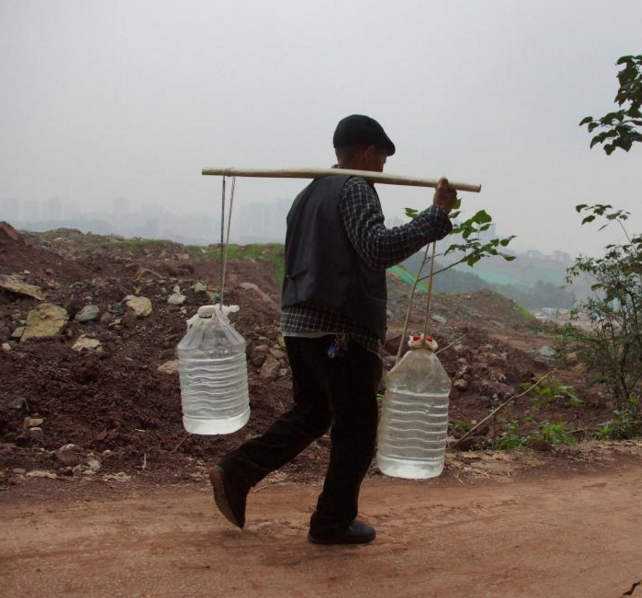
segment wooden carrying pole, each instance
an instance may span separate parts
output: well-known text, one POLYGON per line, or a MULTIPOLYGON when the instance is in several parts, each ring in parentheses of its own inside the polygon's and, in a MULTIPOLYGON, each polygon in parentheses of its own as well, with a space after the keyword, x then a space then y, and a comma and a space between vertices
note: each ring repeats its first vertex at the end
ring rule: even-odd
MULTIPOLYGON (((202 175, 240 177, 273 178, 310 178, 315 179, 327 176, 342 175, 359 176, 369 181, 387 184, 436 188, 439 179, 426 179, 393 174, 386 174, 377 172, 342 169, 321 169, 309 168, 287 169, 248 169, 226 168, 206 168, 202 170, 202 175)), ((477 193, 481 191, 481 185, 470 184, 449 180, 449 186, 455 190, 473 192, 477 193)))

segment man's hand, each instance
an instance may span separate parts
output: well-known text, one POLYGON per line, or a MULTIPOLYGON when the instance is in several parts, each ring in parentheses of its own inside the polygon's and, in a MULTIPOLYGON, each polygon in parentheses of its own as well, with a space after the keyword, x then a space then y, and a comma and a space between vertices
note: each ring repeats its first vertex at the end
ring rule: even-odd
POLYGON ((442 177, 438 182, 433 198, 433 204, 441 207, 447 215, 451 212, 457 199, 457 194, 456 190, 449 187, 448 178, 442 177))

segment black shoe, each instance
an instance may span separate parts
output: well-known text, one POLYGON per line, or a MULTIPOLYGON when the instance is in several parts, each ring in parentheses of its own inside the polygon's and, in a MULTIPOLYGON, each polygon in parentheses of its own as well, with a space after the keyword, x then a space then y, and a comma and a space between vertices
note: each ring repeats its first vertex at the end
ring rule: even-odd
POLYGON ((358 519, 354 519, 347 529, 327 535, 314 535, 311 533, 308 534, 309 541, 316 544, 361 544, 368 543, 374 540, 376 536, 376 531, 374 527, 358 519))
POLYGON ((233 524, 240 528, 244 528, 245 520, 246 500, 249 489, 245 489, 234 485, 221 466, 216 465, 208 471, 211 484, 213 488, 215 502, 222 514, 233 524))

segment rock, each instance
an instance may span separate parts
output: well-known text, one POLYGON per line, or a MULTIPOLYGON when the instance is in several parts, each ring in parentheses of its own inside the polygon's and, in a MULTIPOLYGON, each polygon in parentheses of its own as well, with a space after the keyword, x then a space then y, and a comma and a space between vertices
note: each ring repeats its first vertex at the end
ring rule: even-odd
POLYGON ((151 301, 147 297, 139 296, 129 295, 125 297, 125 301, 127 308, 131 311, 138 317, 147 317, 152 313, 153 309, 151 301))
POLYGON ((22 410, 22 409, 27 407, 27 400, 23 397, 19 397, 12 402, 11 406, 13 409, 22 410))
POLYGON ((38 418, 26 417, 24 421, 24 427, 27 428, 39 427, 40 426, 44 423, 44 419, 40 418, 38 418))
POLYGON ((71 349, 77 352, 88 351, 102 351, 102 343, 98 339, 82 334, 76 341, 71 349))
POLYGON ((551 451, 553 447, 550 443, 542 439, 534 439, 527 442, 527 447, 532 449, 536 451, 544 452, 551 451))
POLYGON ((8 343, 3 343, 1 347, 2 349, 2 351, 7 352, 11 351, 12 348, 10 344, 8 343))
POLYGON ((551 347, 547 345, 545 345, 541 347, 537 351, 540 356, 547 358, 554 358, 556 355, 556 351, 551 347))
POLYGON ((288 369, 286 368, 282 368, 278 370, 278 375, 279 377, 283 377, 287 375, 288 373, 288 369))
POLYGON ((279 360, 284 359, 285 355, 286 354, 282 351, 278 349, 270 349, 270 354, 279 360))
POLYGON ((273 299, 259 288, 256 284, 247 282, 242 282, 237 286, 245 290, 253 291, 260 296, 263 301, 268 305, 276 309, 279 309, 279 306, 275 303, 273 299))
POLYGON ((98 307, 94 305, 88 305, 83 307, 81 311, 77 313, 74 319, 80 323, 84 323, 98 319, 100 315, 100 311, 98 307))
POLYGON ((198 282, 194 284, 192 288, 193 292, 197 294, 202 293, 206 293, 207 291, 207 285, 203 283, 199 282, 198 282))
POLYGON ((465 379, 461 378, 456 380, 453 383, 453 387, 461 391, 468 389, 469 384, 468 383, 465 379))
POLYGON ((164 363, 157 368, 159 372, 166 374, 171 374, 169 375, 177 374, 179 370, 179 360, 172 360, 164 363))
POLYGON ((59 335, 64 329, 67 324, 69 317, 67 311, 61 307, 50 303, 43 303, 36 308, 30 311, 27 317, 25 331, 21 338, 21 342, 33 338, 53 337, 59 335))
POLYGON ((86 464, 89 471, 95 474, 96 473, 101 470, 101 462, 96 458, 92 456, 88 456, 86 464))
POLYGON ((73 444, 69 445, 66 445, 62 447, 54 453, 54 459, 62 465, 68 467, 74 467, 80 464, 83 460, 82 456, 73 444))
MULTIPOLYGON (((179 292, 175 292, 169 296, 167 300, 168 303, 172 305, 183 305, 186 300, 186 296, 182 294, 179 292)), ((174 288, 179 288, 178 286, 174 288)))
POLYGON ((20 339, 23 335, 25 331, 25 326, 21 326, 17 328, 12 332, 11 337, 13 339, 20 339))
POLYGON ((578 357, 577 353, 573 352, 572 353, 568 353, 565 357, 565 362, 569 364, 575 364, 577 363, 579 358, 578 357))
POLYGON ((107 325, 111 324, 114 320, 114 315, 108 312, 104 312, 100 317, 99 322, 102 324, 107 325))
POLYGON ((263 364, 267 356, 270 351, 269 346, 264 344, 256 346, 252 349, 249 355, 250 362, 256 367, 260 368, 263 364))
POLYGON ((41 478, 56 479, 59 477, 53 472, 36 470, 26 473, 26 477, 35 478, 41 478))
POLYGON ((274 379, 278 376, 278 371, 280 368, 280 363, 278 359, 271 355, 268 355, 265 360, 262 366, 259 376, 264 379, 274 379))
POLYGON ((447 319, 444 317, 436 314, 432 314, 434 315, 431 315, 431 320, 438 323, 443 325, 447 324, 447 319))
POLYGON ((18 275, 0 275, 0 289, 5 290, 17 295, 30 297, 39 300, 44 300, 44 296, 41 289, 39 287, 25 283, 18 275))

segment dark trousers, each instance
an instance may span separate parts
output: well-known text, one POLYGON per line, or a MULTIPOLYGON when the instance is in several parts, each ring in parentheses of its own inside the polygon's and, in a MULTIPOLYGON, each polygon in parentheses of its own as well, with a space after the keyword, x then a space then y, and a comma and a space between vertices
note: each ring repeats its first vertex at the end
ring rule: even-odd
POLYGON ((286 337, 286 345, 293 376, 293 408, 278 418, 263 435, 248 441, 219 462, 233 480, 251 487, 271 472, 290 462, 313 441, 321 436, 332 426, 330 460, 323 489, 310 523, 310 532, 320 536, 345 529, 357 515, 359 490, 374 453, 378 420, 377 391, 382 371, 381 359, 351 340, 344 354, 330 359, 327 352, 335 337, 326 336, 318 338, 286 337))

